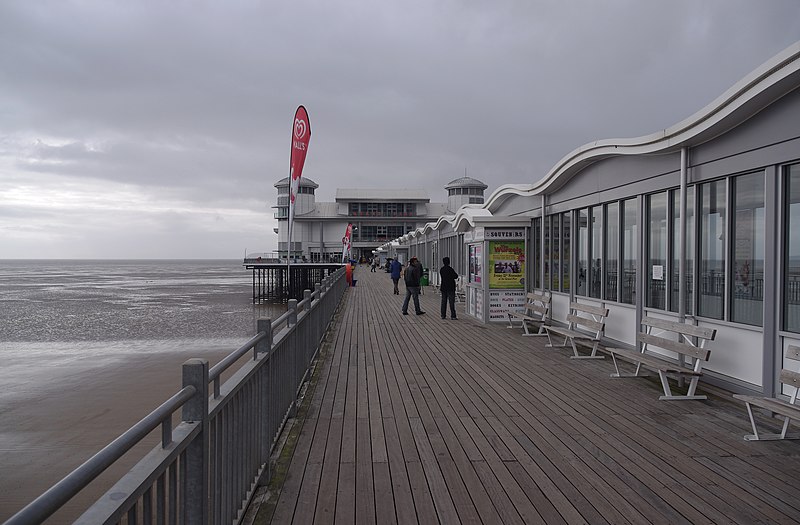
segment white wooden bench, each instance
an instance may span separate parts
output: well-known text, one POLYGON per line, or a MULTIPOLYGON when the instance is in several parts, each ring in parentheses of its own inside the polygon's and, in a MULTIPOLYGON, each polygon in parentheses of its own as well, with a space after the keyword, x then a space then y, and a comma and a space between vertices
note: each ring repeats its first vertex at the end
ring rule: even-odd
POLYGON ((551 294, 547 291, 536 291, 526 294, 527 302, 521 311, 516 311, 508 312, 509 328, 522 328, 524 331, 523 336, 545 336, 545 327, 549 313, 551 300, 551 294), (528 323, 538 327, 537 333, 531 333, 528 328, 528 323), (521 325, 515 326, 515 321, 518 321, 521 325))
MULTIPOLYGON (((753 396, 734 394, 734 398, 745 401, 753 431, 753 435, 745 435, 744 439, 749 441, 764 440, 800 439, 800 434, 787 434, 789 424, 792 419, 800 420, 800 405, 796 404, 800 385, 800 373, 784 369, 780 373, 779 381, 783 384, 793 386, 795 390, 788 401, 781 398, 753 396), (785 417, 781 433, 771 433, 767 434, 758 432, 752 410, 752 406, 756 406, 785 417)), ((787 358, 800 360, 800 346, 789 346, 787 350, 787 358)))
POLYGON ((573 351, 572 359, 604 359, 604 356, 597 355, 597 348, 604 331, 605 321, 610 311, 606 308, 571 302, 570 311, 566 318, 567 328, 556 326, 545 326, 549 343, 545 346, 556 348, 571 347, 573 351), (576 341, 580 341, 591 346, 591 353, 587 355, 580 355, 577 350, 576 341), (553 344, 552 335, 564 336, 564 342, 559 345, 553 344))
POLYGON ((635 350, 620 348, 607 348, 613 359, 616 371, 611 377, 644 377, 650 374, 640 374, 642 366, 658 372, 665 394, 659 397, 660 400, 692 400, 707 399, 706 395, 696 395, 696 388, 702 373, 702 365, 710 358, 710 350, 705 348, 706 343, 715 339, 716 330, 687 324, 648 317, 644 317, 641 322, 644 331, 637 333, 637 343, 641 350, 635 350), (669 383, 669 376, 691 379, 686 395, 673 395, 669 383), (631 374, 619 373, 618 356, 631 361, 636 365, 635 373, 631 374), (657 348, 672 355, 653 352, 651 348, 657 348), (688 367, 685 361, 688 357, 688 367))

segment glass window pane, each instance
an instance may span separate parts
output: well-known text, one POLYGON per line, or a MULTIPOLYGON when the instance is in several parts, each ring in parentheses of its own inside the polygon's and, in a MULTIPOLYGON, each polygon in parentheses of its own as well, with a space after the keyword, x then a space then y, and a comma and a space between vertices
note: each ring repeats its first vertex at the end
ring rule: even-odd
POLYGON ((638 243, 638 231, 637 218, 638 212, 636 199, 628 199, 622 203, 623 209, 622 213, 623 219, 622 251, 623 255, 622 264, 621 302, 629 304, 635 304, 636 298, 636 270, 638 243))
POLYGON ((552 215, 552 250, 551 254, 552 262, 552 290, 557 291, 561 291, 560 242, 560 235, 561 231, 560 226, 560 215, 552 215))
MULTIPOLYGON (((680 190, 672 190, 670 197, 672 202, 671 213, 673 248, 670 286, 671 292, 669 308, 671 312, 678 312, 679 296, 679 268, 680 246, 680 190)), ((694 246, 694 187, 687 187, 686 223, 687 221, 686 264, 685 268, 686 276, 686 303, 685 314, 692 314, 693 292, 694 246)))
POLYGON ((602 223, 602 206, 596 206, 591 209, 589 222, 590 226, 589 239, 589 258, 590 262, 589 275, 589 295, 594 298, 601 298, 601 283, 602 276, 601 272, 602 266, 602 223))
POLYGON ((787 203, 785 213, 787 223, 784 238, 784 245, 786 254, 784 284, 784 329, 793 332, 800 332, 800 165, 794 165, 787 168, 786 185, 787 203))
POLYGON ((530 252, 534 255, 532 259, 534 262, 533 269, 533 282, 536 289, 541 288, 541 277, 540 272, 541 266, 541 229, 542 219, 540 218, 533 219, 532 244, 530 252))
POLYGON ((648 287, 647 292, 647 306, 653 308, 666 309, 665 286, 666 281, 667 237, 667 192, 647 196, 649 225, 648 238, 648 262, 646 266, 648 287))
POLYGON ((703 184, 699 186, 700 208, 700 287, 698 313, 701 316, 719 319, 723 318, 725 254, 724 252, 726 195, 725 180, 703 184))
POLYGON ((764 173, 760 172, 752 174, 740 176, 733 179, 734 209, 732 215, 733 223, 733 285, 731 309, 731 321, 760 326, 763 324, 763 280, 764 258, 764 173))
POLYGON ((563 271, 562 286, 562 291, 566 292, 570 291, 570 274, 571 252, 571 218, 570 213, 562 213, 562 230, 561 245, 563 249, 561 259, 561 263, 563 271))
POLYGON ((578 265, 577 272, 578 280, 575 294, 585 296, 588 294, 589 260, 589 209, 585 208, 578 211, 578 223, 577 232, 578 236, 577 243, 577 261, 578 265))
POLYGON ((618 301, 618 280, 619 258, 619 203, 611 203, 606 206, 606 233, 605 256, 605 299, 611 301, 618 301))
POLYGON ((544 251, 543 255, 544 273, 544 283, 543 288, 552 289, 551 284, 551 274, 550 270, 551 266, 551 255, 552 251, 551 242, 551 217, 547 215, 544 219, 544 226, 543 230, 544 240, 544 251))

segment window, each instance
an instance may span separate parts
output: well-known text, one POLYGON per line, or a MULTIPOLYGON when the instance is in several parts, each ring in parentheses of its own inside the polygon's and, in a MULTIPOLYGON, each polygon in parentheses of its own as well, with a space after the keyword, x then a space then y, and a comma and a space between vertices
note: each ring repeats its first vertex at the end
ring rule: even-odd
POLYGON ((647 196, 647 214, 649 228, 648 233, 648 261, 646 268, 648 282, 646 302, 646 306, 653 308, 666 309, 665 285, 667 277, 666 269, 667 255, 667 193, 663 192, 647 196))
POLYGON ((551 280, 551 254, 552 250, 551 247, 551 217, 549 216, 543 217, 544 252, 542 256, 544 275, 544 282, 542 286, 544 288, 550 288, 551 280))
POLYGON ((559 221, 560 215, 551 216, 552 221, 551 228, 551 234, 552 244, 551 248, 552 278, 552 290, 557 291, 561 290, 561 276, 560 253, 560 240, 561 236, 560 219, 559 221))
POLYGON ((589 208, 578 209, 577 221, 577 233, 578 237, 577 242, 577 280, 576 294, 584 296, 588 295, 589 261, 589 208))
POLYGON ((590 211, 590 216, 589 223, 590 227, 589 236, 589 296, 595 298, 601 298, 602 268, 602 245, 603 219, 602 206, 594 206, 590 211))
POLYGON ((561 239, 562 253, 560 258, 562 267, 562 291, 569 292, 571 283, 570 281, 571 247, 571 216, 569 212, 561 214, 562 226, 562 235, 561 239))
POLYGON ((535 263, 532 265, 533 277, 532 281, 534 288, 541 288, 541 283, 540 268, 541 260, 539 256, 541 248, 541 230, 542 218, 536 218, 533 220, 532 233, 532 240, 530 249, 530 253, 534 255, 530 259, 535 263))
POLYGON ((606 207, 606 232, 605 255, 605 294, 604 299, 612 301, 618 301, 619 244, 620 224, 619 203, 609 203, 606 207))
POLYGON ((719 319, 723 319, 725 271, 725 224, 726 190, 725 181, 721 180, 703 184, 698 186, 700 205, 700 225, 699 240, 700 244, 699 263, 700 273, 698 314, 702 316, 719 319))
POLYGON ((764 172, 760 172, 736 177, 732 180, 733 202, 733 209, 731 214, 733 238, 732 249, 733 274, 731 280, 733 285, 731 307, 731 321, 760 326, 763 324, 763 295, 765 216, 764 172))
POLYGON ((791 166, 786 169, 786 200, 784 213, 786 218, 786 225, 784 236, 785 257, 784 262, 785 269, 784 278, 784 327, 787 331, 800 332, 800 164, 791 166))
POLYGON ((637 216, 638 212, 636 199, 629 199, 622 202, 622 213, 623 221, 622 254, 623 256, 622 263, 621 302, 629 304, 635 304, 636 296, 636 270, 638 238, 637 216))
MULTIPOLYGON (((679 312, 680 235, 680 190, 672 190, 670 194, 671 208, 670 212, 672 228, 672 263, 670 285, 671 291, 669 305, 670 312, 679 312)), ((686 220, 686 259, 685 263, 686 297, 685 313, 689 314, 693 312, 694 249, 694 203, 695 187, 687 187, 686 220)))

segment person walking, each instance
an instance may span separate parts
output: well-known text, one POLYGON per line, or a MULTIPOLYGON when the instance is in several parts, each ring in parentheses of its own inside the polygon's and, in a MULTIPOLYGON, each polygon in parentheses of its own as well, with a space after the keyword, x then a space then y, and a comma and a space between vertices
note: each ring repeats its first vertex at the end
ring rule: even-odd
POLYGON ((394 286, 393 292, 396 296, 400 294, 399 290, 398 285, 402 270, 402 266, 398 259, 394 258, 391 262, 390 266, 391 278, 393 282, 394 286))
POLYGON ((457 318, 455 306, 456 281, 459 277, 456 271, 450 265, 450 257, 444 257, 442 261, 444 266, 439 270, 440 276, 441 308, 441 318, 446 320, 447 304, 449 303, 451 315, 451 319, 456 320, 457 318))
POLYGON ((426 313, 421 310, 419 302, 420 286, 420 282, 422 275, 422 267, 416 256, 410 258, 408 267, 405 270, 405 276, 406 294, 402 309, 402 315, 408 315, 409 300, 413 297, 414 306, 416 315, 422 315, 426 313))

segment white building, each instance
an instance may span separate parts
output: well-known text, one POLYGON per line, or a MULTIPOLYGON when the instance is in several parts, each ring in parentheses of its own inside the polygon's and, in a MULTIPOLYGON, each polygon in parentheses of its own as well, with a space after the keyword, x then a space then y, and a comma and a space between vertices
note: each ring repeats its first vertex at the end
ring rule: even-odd
MULTIPOLYGON (((315 192, 319 185, 308 178, 301 179, 299 190, 295 203, 295 218, 293 228, 291 253, 293 258, 313 261, 340 261, 342 254, 342 240, 349 222, 353 224, 352 253, 353 258, 371 258, 380 246, 445 214, 454 212, 464 204, 483 204, 486 184, 468 177, 463 177, 447 183, 448 203, 432 203, 426 191, 413 189, 337 189, 334 202, 316 202, 315 192)), ((278 253, 284 258, 287 251, 289 186, 288 178, 284 178, 275 183, 278 193, 275 217, 278 221, 278 253)), ((404 259, 402 249, 397 257, 404 259)))

